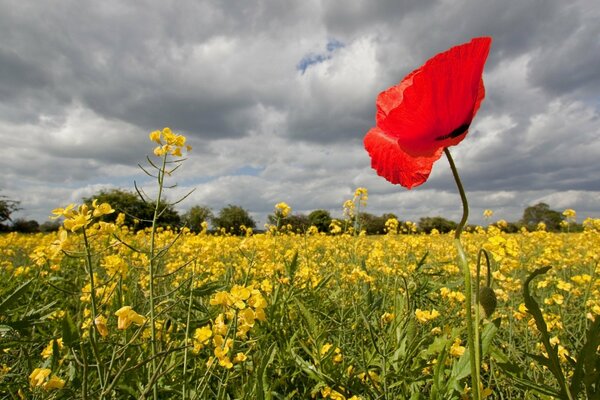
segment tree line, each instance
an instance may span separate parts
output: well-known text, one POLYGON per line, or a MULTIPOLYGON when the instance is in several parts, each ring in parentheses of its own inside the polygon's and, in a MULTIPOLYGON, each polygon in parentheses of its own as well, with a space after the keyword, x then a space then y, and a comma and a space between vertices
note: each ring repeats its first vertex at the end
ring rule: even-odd
MULTIPOLYGON (((196 205, 180 215, 171 204, 165 202, 158 205, 161 212, 158 222, 160 226, 187 227, 194 232, 199 232, 205 229, 212 231, 223 231, 236 235, 245 234, 248 229, 257 230, 257 224, 248 211, 241 206, 230 204, 215 213, 208 206, 196 205)), ((396 215, 391 213, 376 215, 366 212, 360 212, 357 216, 338 222, 336 231, 352 229, 364 231, 368 234, 385 234, 389 228, 386 223, 392 219, 399 221, 394 228, 401 233, 419 232, 430 233, 435 230, 440 233, 446 233, 456 229, 457 223, 440 216, 432 217, 422 217, 416 224, 400 221, 396 215)), ((125 224, 135 229, 143 229, 151 226, 155 204, 145 201, 136 193, 119 189, 103 190, 88 198, 84 198, 83 202, 90 204, 96 198, 99 203, 108 202, 118 213, 102 216, 106 222, 114 222, 120 212, 125 215, 125 224)), ((526 208, 521 219, 516 222, 504 222, 496 225, 502 230, 509 233, 517 232, 524 227, 530 231, 536 229, 543 222, 547 231, 561 231, 568 222, 569 231, 581 230, 581 225, 568 221, 562 213, 551 209, 549 205, 543 202, 526 208)), ((297 213, 283 216, 275 212, 267 217, 268 225, 292 232, 306 232, 312 225, 320 232, 331 233, 334 220, 328 210, 319 209, 306 214, 297 213)), ((12 220, 11 215, 20 209, 18 201, 9 199, 0 195, 0 231, 7 232, 11 231, 27 233, 56 231, 59 227, 61 222, 49 221, 40 224, 34 220, 17 219, 12 220)))

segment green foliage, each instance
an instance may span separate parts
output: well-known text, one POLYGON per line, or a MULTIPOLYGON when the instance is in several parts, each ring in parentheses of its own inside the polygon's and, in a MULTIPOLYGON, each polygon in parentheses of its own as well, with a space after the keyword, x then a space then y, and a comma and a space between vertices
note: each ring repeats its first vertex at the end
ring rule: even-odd
POLYGON ((58 230, 61 225, 61 223, 57 221, 47 221, 43 223, 42 223, 39 228, 40 232, 44 232, 45 233, 58 231, 58 230))
POLYGON ((15 200, 11 200, 4 196, 0 196, 0 224, 6 221, 11 221, 11 215, 15 212, 21 209, 19 206, 20 202, 15 200))
POLYGON ((275 214, 270 214, 267 218, 267 222, 272 225, 276 227, 279 223, 280 228, 286 227, 285 228, 287 231, 289 225, 289 231, 294 232, 298 232, 302 233, 307 231, 307 230, 311 225, 309 218, 303 214, 293 214, 286 217, 279 217, 275 214))
MULTIPOLYGON (((154 202, 145 201, 137 194, 132 192, 119 189, 113 189, 109 190, 103 190, 90 197, 82 199, 84 202, 91 205, 95 198, 99 204, 106 202, 110 204, 117 212, 105 215, 101 219, 106 222, 114 222, 120 212, 125 214, 125 224, 139 229, 146 228, 152 226, 152 222, 155 206, 154 202)), ((171 205, 163 202, 159 206, 159 217, 157 221, 158 226, 180 226, 181 218, 171 205)))
POLYGON ((439 217, 423 217, 419 219, 418 225, 419 229, 423 232, 428 234, 434 229, 441 233, 446 233, 451 231, 457 228, 457 224, 454 222, 438 216, 439 217))
POLYGON ((12 227, 12 231, 22 233, 34 233, 40 231, 40 226, 38 222, 34 220, 16 219, 13 223, 12 227))
POLYGON ((256 228, 256 223, 246 210, 240 206, 228 204, 229 205, 221 209, 217 217, 213 217, 213 223, 217 229, 224 229, 229 233, 236 235, 245 234, 241 227, 244 226, 247 228, 256 228))
POLYGON ((385 234, 385 224, 387 220, 393 218, 398 219, 394 214, 388 213, 378 216, 365 212, 361 212, 358 217, 360 229, 366 231, 367 234, 385 234))
POLYGON ((319 209, 313 211, 308 215, 308 219, 310 223, 310 225, 314 225, 320 232, 325 232, 325 233, 329 232, 329 226, 332 220, 330 213, 326 210, 319 209))
POLYGON ((209 223, 213 218, 214 216, 212 211, 209 207, 197 205, 190 208, 187 212, 182 215, 182 221, 192 232, 197 233, 203 230, 201 224, 205 222, 209 223))
POLYGON ((544 223, 547 230, 555 232, 560 230, 560 224, 563 219, 562 213, 551 209, 548 204, 541 202, 533 206, 527 207, 524 211, 523 216, 520 222, 523 226, 527 227, 529 231, 535 230, 539 223, 544 223))

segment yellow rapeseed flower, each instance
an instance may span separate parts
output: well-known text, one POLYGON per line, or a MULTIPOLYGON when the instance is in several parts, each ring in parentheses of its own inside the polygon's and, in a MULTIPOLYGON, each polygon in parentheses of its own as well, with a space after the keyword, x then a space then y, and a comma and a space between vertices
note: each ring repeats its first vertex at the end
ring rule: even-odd
POLYGON ((33 372, 30 374, 29 379, 30 384, 32 387, 41 386, 45 382, 46 378, 50 375, 51 371, 50 369, 46 368, 35 368, 33 372))
POLYGON ((63 379, 56 377, 58 376, 53 375, 46 383, 44 383, 42 387, 46 390, 57 389, 61 389, 65 386, 65 382, 63 379))
POLYGON ((433 309, 430 311, 426 310, 424 311, 420 309, 416 309, 415 311, 415 315, 418 321, 422 323, 426 323, 440 316, 440 314, 437 310, 433 309))
POLYGON ((124 306, 115 312, 115 314, 118 318, 118 329, 123 330, 127 329, 132 323, 134 323, 139 326, 143 325, 145 322, 145 318, 136 312, 129 306, 124 306))
MULTIPOLYGON (((41 354, 42 358, 46 359, 53 355, 53 348, 55 340, 53 339, 52 339, 43 350, 41 354)), ((64 347, 62 338, 57 338, 56 341, 58 349, 60 350, 64 347)))
POLYGON ((95 325, 99 333, 102 337, 106 337, 109 333, 107 325, 107 321, 106 317, 102 315, 98 315, 95 319, 94 321, 94 325, 95 325))

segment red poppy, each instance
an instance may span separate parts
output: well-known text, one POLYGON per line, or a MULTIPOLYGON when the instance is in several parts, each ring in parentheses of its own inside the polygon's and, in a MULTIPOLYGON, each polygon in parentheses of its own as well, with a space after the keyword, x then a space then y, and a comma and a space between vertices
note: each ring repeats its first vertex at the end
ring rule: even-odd
POLYGON ((427 180, 434 162, 441 158, 444 148, 457 144, 463 140, 485 94, 482 77, 483 69, 491 44, 491 37, 474 38, 470 42, 452 48, 433 57, 422 66, 409 74, 397 85, 390 88, 379 94, 376 103, 377 107, 376 124, 367 134, 364 140, 365 147, 372 159, 372 167, 382 176, 392 183, 399 184, 410 189, 423 183, 427 180))

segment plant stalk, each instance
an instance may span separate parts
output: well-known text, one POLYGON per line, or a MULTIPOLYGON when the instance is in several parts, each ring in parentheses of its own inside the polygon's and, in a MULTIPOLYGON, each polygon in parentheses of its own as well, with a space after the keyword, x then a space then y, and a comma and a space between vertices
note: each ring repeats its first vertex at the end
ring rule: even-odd
MULTIPOLYGON (((149 288, 150 294, 149 298, 150 306, 151 349, 152 360, 150 377, 155 376, 157 367, 156 358, 157 350, 156 337, 154 295, 154 283, 156 263, 156 252, 155 245, 156 238, 157 222, 159 215, 160 202, 162 195, 167 158, 167 154, 163 154, 162 165, 158 173, 157 179, 158 181, 158 194, 156 200, 152 223, 150 245, 149 281, 149 288)), ((153 394, 153 399, 158 400, 158 389, 155 380, 152 384, 153 394)))
MULTIPOLYGON (((480 373, 480 368, 479 321, 473 321, 473 303, 471 273, 465 251, 460 240, 460 236, 468 218, 468 201, 461 181, 458 172, 448 148, 444 148, 444 152, 447 158, 462 201, 463 213, 461 220, 456 229, 454 239, 454 244, 457 250, 458 256, 458 262, 463 271, 465 287, 465 305, 467 328, 467 336, 469 351, 472 386, 473 399, 481 400, 480 391, 480 384, 481 380, 480 373)), ((476 309, 479 306, 475 304, 476 309)))

